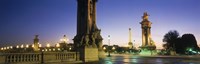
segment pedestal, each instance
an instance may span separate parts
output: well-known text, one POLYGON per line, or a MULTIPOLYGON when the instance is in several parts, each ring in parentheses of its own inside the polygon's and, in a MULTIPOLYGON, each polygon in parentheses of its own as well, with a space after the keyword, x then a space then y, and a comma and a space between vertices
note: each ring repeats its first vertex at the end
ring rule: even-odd
POLYGON ((105 52, 103 51, 98 51, 99 60, 100 59, 106 58, 105 52))
POLYGON ((78 49, 80 50, 80 59, 85 62, 99 61, 98 53, 98 49, 96 48, 89 48, 86 47, 78 49))
POLYGON ((157 54, 156 49, 156 47, 154 46, 141 46, 140 48, 139 46, 141 53, 140 51, 139 55, 146 56, 156 55, 157 54))

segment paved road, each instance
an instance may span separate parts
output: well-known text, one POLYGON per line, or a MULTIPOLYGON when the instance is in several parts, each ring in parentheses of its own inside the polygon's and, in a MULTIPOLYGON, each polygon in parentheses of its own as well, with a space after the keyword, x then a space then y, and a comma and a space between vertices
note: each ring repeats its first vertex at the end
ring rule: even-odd
POLYGON ((111 57, 107 57, 103 59, 99 59, 101 60, 96 62, 91 62, 83 63, 82 61, 70 62, 53 63, 46 63, 49 64, 200 64, 200 55, 198 56, 141 56, 129 55, 125 54, 127 55, 112 55, 111 57))
POLYGON ((126 55, 113 55, 110 57, 106 57, 105 59, 101 59, 99 62, 99 64, 200 64, 200 56, 142 56, 126 55))

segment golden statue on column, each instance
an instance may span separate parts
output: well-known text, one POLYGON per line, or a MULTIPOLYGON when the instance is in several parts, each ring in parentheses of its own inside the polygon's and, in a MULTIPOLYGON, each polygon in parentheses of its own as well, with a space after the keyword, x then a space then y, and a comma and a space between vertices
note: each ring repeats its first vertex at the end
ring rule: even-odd
POLYGON ((155 49, 156 47, 154 42, 151 37, 151 25, 152 23, 148 20, 148 16, 150 16, 146 13, 148 12, 144 12, 143 16, 142 17, 143 21, 142 19, 142 22, 140 22, 142 30, 142 46, 140 46, 140 48, 145 49, 155 49))

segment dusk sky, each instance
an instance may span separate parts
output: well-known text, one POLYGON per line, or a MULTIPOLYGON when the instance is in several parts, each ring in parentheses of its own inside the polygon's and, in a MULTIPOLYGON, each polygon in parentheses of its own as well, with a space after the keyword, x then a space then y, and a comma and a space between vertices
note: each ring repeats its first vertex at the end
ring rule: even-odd
MULTIPOLYGON (((177 30, 181 36, 186 33, 194 34, 199 45, 200 43, 200 15, 200 0, 98 0, 97 5, 97 25, 101 30, 101 34, 104 39, 103 44, 109 43, 107 38, 109 34, 111 37, 111 45, 115 44, 117 45, 124 46, 128 44, 128 28, 132 29, 133 40, 135 40, 134 44, 138 47, 142 45, 141 36, 141 25, 139 24, 142 20, 141 15, 142 17, 145 10, 150 15, 149 20, 153 23, 151 28, 152 38, 155 41, 158 48, 162 48, 163 40, 162 42, 163 37, 168 31, 173 30, 177 30)), ((0 0, 0 46, 7 46, 25 44, 33 44, 34 35, 39 35, 40 43, 44 45, 48 43, 55 44, 64 36, 62 35, 66 35, 70 39, 69 43, 74 41, 72 40, 76 34, 77 12, 77 4, 76 0, 0 0)))

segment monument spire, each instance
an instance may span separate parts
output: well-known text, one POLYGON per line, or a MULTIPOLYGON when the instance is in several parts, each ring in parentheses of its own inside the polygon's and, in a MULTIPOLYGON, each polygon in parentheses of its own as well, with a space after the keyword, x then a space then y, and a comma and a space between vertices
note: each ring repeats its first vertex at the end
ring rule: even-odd
POLYGON ((128 45, 129 49, 132 49, 133 47, 132 39, 131 28, 129 28, 129 40, 128 45))
POLYGON ((132 36, 131 32, 131 28, 129 28, 129 42, 132 42, 132 37, 131 34, 132 36))
POLYGON ((33 44, 34 42, 33 46, 34 45, 33 49, 35 50, 33 51, 37 51, 35 52, 39 51, 39 41, 38 36, 40 35, 35 35, 35 36, 33 44))

